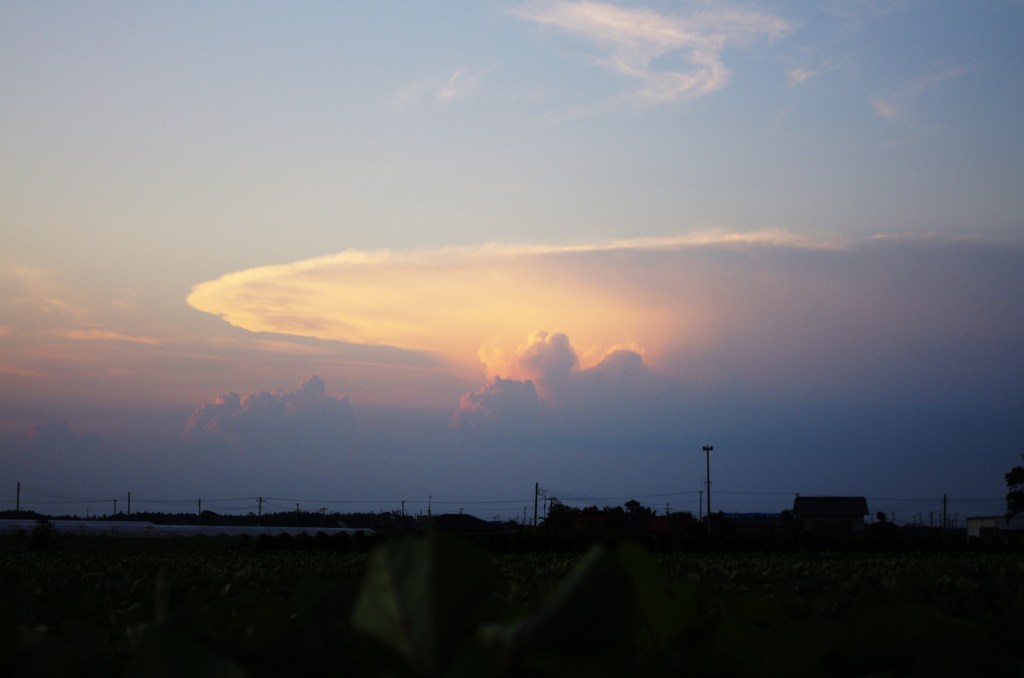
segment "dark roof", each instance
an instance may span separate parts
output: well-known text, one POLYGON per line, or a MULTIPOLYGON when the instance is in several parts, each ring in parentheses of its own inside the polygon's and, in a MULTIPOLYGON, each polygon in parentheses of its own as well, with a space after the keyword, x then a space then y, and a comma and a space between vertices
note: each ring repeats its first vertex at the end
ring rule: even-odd
POLYGON ((485 532, 494 530, 495 526, 488 522, 468 514, 443 514, 435 517, 431 520, 427 522, 428 526, 438 530, 446 531, 465 532, 485 532))
POLYGON ((799 496, 794 499, 793 511, 796 516, 801 518, 824 517, 837 517, 842 516, 853 517, 864 516, 868 514, 868 507, 865 497, 817 496, 799 496))

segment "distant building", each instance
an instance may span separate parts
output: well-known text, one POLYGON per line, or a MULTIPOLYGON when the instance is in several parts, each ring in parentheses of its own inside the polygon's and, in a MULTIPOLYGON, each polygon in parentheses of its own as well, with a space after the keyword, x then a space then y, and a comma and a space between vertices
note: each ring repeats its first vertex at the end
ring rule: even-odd
MULTIPOLYGON (((82 520, 50 520, 50 524, 57 534, 72 536, 89 536, 162 538, 200 536, 226 536, 230 537, 246 535, 251 537, 306 534, 312 536, 321 533, 331 536, 343 533, 353 535, 360 533, 372 534, 374 530, 364 529, 313 527, 270 527, 218 525, 182 525, 156 524, 146 521, 82 520)), ((0 536, 11 536, 30 533, 40 524, 34 520, 6 520, 0 520, 0 536)))
POLYGON ((796 496, 793 506, 793 517, 802 530, 821 532, 858 532, 864 530, 864 518, 869 513, 866 499, 862 497, 820 496, 796 496))
POLYGON ((741 533, 761 533, 782 531, 783 525, 780 515, 776 513, 755 513, 734 513, 726 514, 727 519, 733 523, 736 532, 741 533))
POLYGON ((995 516, 980 516, 968 517, 966 521, 968 538, 987 539, 1011 536, 1019 539, 1024 533, 1024 514, 1019 514, 1010 518, 1003 515, 995 516))

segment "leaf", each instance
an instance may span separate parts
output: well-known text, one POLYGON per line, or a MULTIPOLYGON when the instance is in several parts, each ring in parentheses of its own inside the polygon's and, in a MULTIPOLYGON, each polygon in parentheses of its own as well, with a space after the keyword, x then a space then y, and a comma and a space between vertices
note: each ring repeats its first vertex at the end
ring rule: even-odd
POLYGON ((628 580, 615 558, 603 547, 595 547, 583 557, 575 568, 544 602, 534 614, 510 625, 488 627, 483 633, 490 642, 504 645, 507 661, 514 664, 536 654, 553 653, 601 652, 620 646, 633 613, 628 580))
POLYGON ((374 551, 369 560, 367 572, 353 609, 352 622, 356 629, 376 639, 405 658, 411 666, 428 675, 439 675, 468 644, 492 589, 491 565, 482 553, 466 544, 430 531, 422 539, 410 538, 388 542, 374 551))
POLYGON ((655 650, 660 656, 667 652, 671 641, 694 624, 697 614, 697 601, 692 582, 686 580, 671 588, 664 571, 655 558, 642 548, 632 543, 625 543, 618 547, 615 555, 629 582, 633 595, 635 611, 638 618, 635 632, 642 647, 655 650))
POLYGON ((148 678, 187 676, 194 678, 241 678, 246 675, 245 671, 229 659, 213 652, 190 638, 179 635, 160 627, 149 627, 145 631, 137 653, 132 659, 124 674, 128 676, 144 676, 148 678))

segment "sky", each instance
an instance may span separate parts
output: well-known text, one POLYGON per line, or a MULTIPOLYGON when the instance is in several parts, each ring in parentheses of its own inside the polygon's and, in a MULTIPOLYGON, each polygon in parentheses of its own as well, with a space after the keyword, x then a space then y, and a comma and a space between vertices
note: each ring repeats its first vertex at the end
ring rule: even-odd
POLYGON ((241 511, 288 509, 451 511, 506 518, 531 514, 535 489, 572 505, 620 505, 632 497, 658 510, 698 512, 710 462, 713 510, 780 512, 799 494, 866 495, 871 509, 926 523, 948 497, 958 517, 1003 512, 1004 475, 1024 450, 1024 4, 1011 0, 680 1, 644 3, 526 1, 493 3, 6 2, 0 13, 0 510, 21 506, 50 513, 106 514, 131 491, 134 510, 241 511))

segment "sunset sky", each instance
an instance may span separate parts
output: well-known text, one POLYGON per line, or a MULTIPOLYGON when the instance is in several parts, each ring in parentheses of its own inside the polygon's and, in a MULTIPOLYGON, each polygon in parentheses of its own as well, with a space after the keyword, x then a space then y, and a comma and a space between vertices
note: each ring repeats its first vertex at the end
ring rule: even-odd
POLYGON ((14 508, 16 481, 23 483, 22 506, 46 512, 109 512, 111 499, 134 493, 136 510, 194 510, 196 497, 215 510, 249 513, 260 495, 279 508, 409 510, 520 518, 536 484, 574 505, 641 503, 696 512, 710 444, 715 511, 780 511, 797 493, 866 495, 871 511, 895 511, 901 523, 940 510, 944 493, 959 517, 1003 512, 1004 474, 1024 453, 1024 5, 1013 0, 844 0, 749 2, 697 2, 275 3, 6 2, 0 13, 0 509, 14 508))

